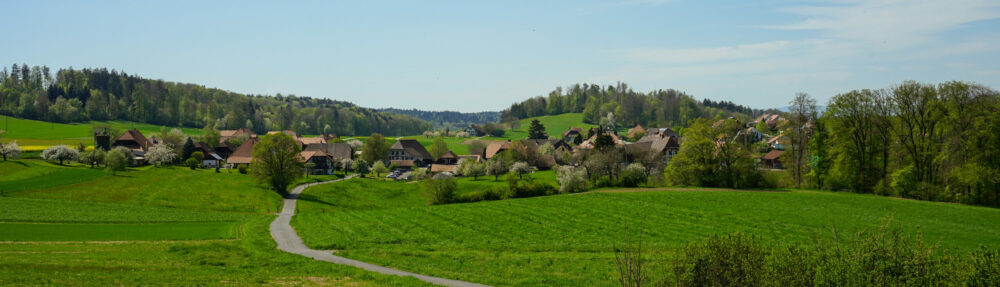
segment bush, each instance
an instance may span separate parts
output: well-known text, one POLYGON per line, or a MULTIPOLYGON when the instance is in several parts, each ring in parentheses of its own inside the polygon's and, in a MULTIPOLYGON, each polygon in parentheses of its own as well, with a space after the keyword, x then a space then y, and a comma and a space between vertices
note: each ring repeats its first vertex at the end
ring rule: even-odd
POLYGON ((586 169, 569 166, 560 166, 556 167, 557 179, 560 185, 559 191, 562 193, 573 193, 585 191, 587 187, 586 169))
POLYGON ((463 194, 457 196, 455 201, 464 203, 473 202, 483 201, 500 200, 505 199, 510 197, 508 190, 501 187, 490 187, 484 190, 479 190, 463 194))
POLYGON ((642 184, 645 184, 647 180, 647 176, 645 168, 642 164, 638 163, 632 163, 626 167, 622 173, 621 178, 621 184, 626 187, 636 187, 642 184))
POLYGON ((514 184, 510 185, 510 193, 512 198, 523 198, 556 194, 557 190, 554 186, 543 182, 521 181, 514 181, 514 184))
POLYGON ((247 174, 248 171, 247 166, 246 164, 239 164, 237 169, 240 174, 247 174))
POLYGON ((424 185, 425 189, 431 196, 429 204, 434 205, 445 204, 455 202, 455 192, 457 188, 457 183, 451 176, 435 176, 434 178, 424 181, 424 185))
POLYGON ((999 283, 1000 253, 984 249, 973 253, 967 263, 947 253, 936 254, 933 246, 923 243, 918 232, 916 237, 911 237, 904 233, 900 227, 886 224, 876 231, 858 233, 848 242, 842 242, 836 239, 819 240, 808 248, 797 245, 783 246, 766 244, 758 238, 740 234, 710 237, 706 242, 689 244, 672 263, 673 278, 663 278, 663 282, 681 286, 857 286, 949 286, 954 285, 995 286, 999 283))
POLYGON ((192 170, 196 170, 199 166, 200 168, 200 162, 196 159, 192 157, 189 157, 185 162, 185 166, 186 166, 192 170))

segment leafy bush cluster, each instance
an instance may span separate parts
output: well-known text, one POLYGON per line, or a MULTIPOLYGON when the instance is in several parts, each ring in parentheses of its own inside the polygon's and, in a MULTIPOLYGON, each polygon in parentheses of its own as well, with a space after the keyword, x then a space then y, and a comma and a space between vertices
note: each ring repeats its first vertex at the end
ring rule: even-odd
POLYGON ((956 255, 937 250, 935 246, 923 243, 919 231, 915 237, 904 233, 901 228, 885 224, 879 230, 859 233, 849 240, 841 241, 836 239, 820 240, 810 246, 769 244, 758 238, 742 234, 711 237, 704 242, 692 243, 685 247, 677 257, 666 265, 668 269, 657 278, 662 285, 683 286, 956 286, 998 286, 1000 279, 1000 250, 981 249, 965 255, 956 255))

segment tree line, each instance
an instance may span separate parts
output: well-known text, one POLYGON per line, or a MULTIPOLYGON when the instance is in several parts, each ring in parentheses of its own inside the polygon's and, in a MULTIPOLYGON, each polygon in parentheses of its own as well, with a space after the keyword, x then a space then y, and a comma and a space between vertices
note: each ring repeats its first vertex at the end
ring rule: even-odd
MULTIPOLYGON (((822 116, 816 116, 815 108, 793 108, 810 106, 808 96, 793 102, 792 118, 813 123, 813 132, 803 133, 804 140, 791 142, 791 150, 804 154, 802 162, 793 162, 792 175, 801 174, 798 184, 836 190, 847 190, 928 200, 958 202, 970 204, 1000 206, 1000 97, 996 91, 984 86, 957 81, 941 83, 936 85, 908 81, 890 88, 873 90, 855 90, 834 96, 822 116)), ((802 129, 792 124, 789 129, 802 129)))
POLYGON ((301 134, 318 134, 365 135, 375 132, 391 135, 417 134, 430 128, 430 124, 413 116, 382 112, 357 106, 348 102, 287 95, 247 95, 191 84, 153 80, 108 69, 60 69, 53 74, 47 66, 14 65, 0 72, 0 114, 23 118, 65 123, 95 120, 123 120, 160 125, 192 127, 212 126, 218 129, 250 128, 258 133, 274 130, 293 130, 301 134))
POLYGON ((535 97, 515 104, 503 111, 501 117, 504 123, 525 118, 566 113, 584 113, 584 123, 599 124, 602 118, 609 113, 615 114, 618 125, 629 127, 636 125, 679 128, 687 125, 689 121, 697 118, 736 117, 744 121, 761 111, 727 101, 704 100, 700 102, 685 93, 671 89, 643 93, 634 91, 626 83, 618 83, 614 85, 604 86, 588 84, 576 84, 565 88, 559 87, 549 93, 547 97, 535 97))

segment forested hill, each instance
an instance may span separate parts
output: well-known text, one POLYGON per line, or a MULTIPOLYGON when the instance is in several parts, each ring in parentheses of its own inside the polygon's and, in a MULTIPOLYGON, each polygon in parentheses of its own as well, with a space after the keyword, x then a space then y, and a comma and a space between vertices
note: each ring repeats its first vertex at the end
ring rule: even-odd
POLYGON ((209 123, 220 129, 232 129, 248 127, 260 133, 270 130, 290 129, 302 134, 336 133, 343 135, 367 135, 374 132, 390 135, 407 135, 418 134, 430 128, 430 124, 412 116, 382 112, 357 106, 348 102, 278 94, 274 96, 248 95, 192 84, 153 80, 108 69, 59 69, 53 76, 48 67, 14 65, 0 73, 0 114, 24 118, 58 122, 78 122, 92 120, 122 120, 161 125, 192 127, 202 127, 209 123))
POLYGON ((503 122, 537 116, 567 113, 584 113, 584 122, 592 124, 600 124, 599 120, 610 112, 614 113, 619 126, 632 126, 639 124, 648 127, 652 126, 663 127, 683 127, 690 119, 734 116, 744 121, 762 112, 726 101, 717 102, 709 100, 698 101, 685 93, 671 89, 654 91, 646 93, 636 92, 623 83, 605 87, 589 84, 577 84, 564 88, 557 88, 545 97, 540 96, 516 103, 502 113, 503 122))
POLYGON ((476 124, 480 125, 489 122, 500 122, 501 116, 501 112, 489 112, 489 111, 470 113, 465 113, 453 111, 426 111, 413 109, 405 110, 407 109, 386 108, 378 110, 384 112, 409 115, 429 122, 436 128, 451 128, 453 129, 466 127, 470 124, 476 124))

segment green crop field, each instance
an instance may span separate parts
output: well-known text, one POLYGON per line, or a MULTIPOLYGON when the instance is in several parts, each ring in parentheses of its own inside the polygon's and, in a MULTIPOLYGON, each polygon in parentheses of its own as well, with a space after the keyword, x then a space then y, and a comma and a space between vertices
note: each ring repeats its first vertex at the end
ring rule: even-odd
MULTIPOLYGON (((54 164, 36 160, 19 160, 34 167, 12 172, 13 181, 8 181, 6 176, 0 180, 0 188, 7 187, 12 188, 6 194, 19 197, 124 203, 181 208, 200 211, 225 211, 259 213, 275 213, 278 209, 280 196, 262 186, 254 184, 249 176, 230 171, 216 173, 212 170, 201 170, 193 171, 186 168, 170 166, 157 168, 148 166, 124 172, 119 172, 117 176, 111 176, 108 172, 80 166, 74 167, 61 167, 54 164), (59 172, 84 175, 64 180, 57 176, 30 177, 21 179, 20 173, 45 173, 44 169, 53 169, 59 172), (83 173, 94 173, 92 177, 83 173)), ((16 165, 15 161, 3 165, 16 165)))
MULTIPOLYGON (((566 113, 558 115, 534 117, 520 120, 519 127, 515 129, 507 131, 504 137, 512 139, 522 139, 528 137, 528 130, 532 120, 537 119, 545 127, 546 133, 550 136, 561 137, 562 133, 567 130, 574 127, 579 127, 585 130, 596 126, 597 125, 583 123, 583 113, 566 113)), ((585 131, 583 136, 586 136, 585 131)))
POLYGON ((266 229, 271 217, 253 217, 231 229, 233 239, 221 240, 172 240, 168 241, 122 240, 79 242, 49 242, 43 241, 15 242, 5 241, 0 243, 0 285, 68 285, 72 286, 147 285, 270 285, 399 286, 427 286, 416 279, 376 274, 358 269, 317 261, 277 250, 266 229))
POLYGON ((185 223, 124 223, 114 224, 104 223, 94 224, 32 223, 0 223, 0 241, 90 241, 113 240, 182 240, 205 239, 220 239, 233 238, 232 229, 236 223, 232 222, 187 222, 185 223))
POLYGON ((305 194, 314 196, 311 201, 331 203, 365 201, 365 205, 342 208, 316 208, 304 204, 292 223, 308 245, 317 249, 338 249, 342 255, 410 271, 495 285, 611 286, 617 284, 612 246, 621 240, 626 227, 641 227, 644 231, 644 244, 668 256, 688 242, 703 240, 712 234, 748 233, 772 242, 795 242, 810 244, 816 236, 831 236, 831 228, 844 235, 873 228, 889 219, 911 233, 918 227, 925 240, 955 252, 964 252, 982 245, 992 248, 1000 247, 1000 210, 952 204, 926 202, 853 194, 805 191, 783 192, 756 192, 711 190, 683 191, 605 192, 434 206, 430 206, 408 194, 404 196, 368 196, 361 200, 356 197, 337 198, 351 193, 362 194, 373 189, 367 186, 352 186, 347 183, 334 183, 343 186, 322 192, 311 188, 305 194))
MULTIPOLYGON (((23 119, 4 116, 0 116, 0 130, 6 130, 6 134, 0 136, 3 142, 16 140, 21 146, 51 146, 63 144, 68 145, 76 145, 80 143, 87 145, 93 145, 92 130, 94 125, 108 125, 116 127, 121 130, 125 130, 134 128, 138 129, 146 136, 161 132, 161 126, 121 121, 109 121, 99 122, 95 121, 84 123, 65 124, 23 119)), ((198 128, 180 128, 185 134, 194 135, 200 135, 204 132, 198 128)))
MULTIPOLYGON (((0 286, 68 285, 76 286, 141 285, 288 285, 427 286, 416 279, 382 275, 286 253, 276 249, 267 227, 280 203, 280 196, 252 183, 248 175, 224 173, 218 174, 211 170, 192 171, 185 168, 138 168, 112 176, 109 172, 78 165, 62 166, 37 160, 0 161, 0 186, 17 185, 18 189, 0 194, 0 267, 0 286)), ((310 180, 329 180, 337 176, 320 176, 310 180)))

